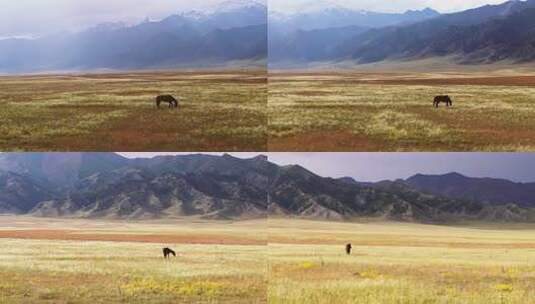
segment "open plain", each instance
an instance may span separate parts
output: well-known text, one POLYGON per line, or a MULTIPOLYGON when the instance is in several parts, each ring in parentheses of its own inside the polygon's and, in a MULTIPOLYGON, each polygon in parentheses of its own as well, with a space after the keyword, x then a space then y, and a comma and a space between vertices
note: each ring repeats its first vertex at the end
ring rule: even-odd
POLYGON ((269 284, 268 303, 372 303, 376 304, 399 303, 421 304, 428 303, 497 304, 513 304, 532 303, 535 294, 535 226, 516 224, 468 224, 460 226, 438 226, 407 223, 377 222, 344 223, 278 219, 269 219, 269 284), (353 244, 352 255, 345 255, 345 243, 353 244))
POLYGON ((8 76, 0 77, 0 150, 45 151, 234 151, 265 151, 267 143, 267 109, 266 102, 267 86, 266 73, 262 70, 246 71, 167 71, 87 74, 8 76), (161 94, 170 94, 180 99, 179 109, 156 108, 155 97, 161 94))
POLYGON ((1 216, 0 224, 0 303, 167 303, 171 302, 220 303, 423 303, 513 304, 528 303, 535 295, 535 226, 528 224, 492 224, 468 223, 456 226, 446 226, 370 221, 346 223, 272 218, 268 220, 228 221, 180 220, 126 221, 66 219, 46 219, 16 216, 1 216), (164 246, 177 250, 177 256, 164 261, 161 250, 164 246), (353 252, 347 256, 344 249, 346 243, 353 244, 353 252))
POLYGON ((295 71, 269 72, 269 151, 471 151, 535 151, 535 77, 532 73, 512 70, 487 71, 473 70, 463 72, 455 71, 436 72, 422 71, 370 71, 366 72, 344 71, 295 71), (438 95, 450 95, 453 100, 453 107, 447 109, 443 103, 439 109, 433 107, 433 98, 438 95))
POLYGON ((266 231, 265 220, 256 220, 237 222, 212 222, 185 220, 137 222, 86 220, 58 220, 21 217, 1 216, 0 221, 0 303, 228 303, 265 303, 267 286, 266 275, 266 231), (177 256, 164 261, 162 247, 171 247, 177 252, 177 256))

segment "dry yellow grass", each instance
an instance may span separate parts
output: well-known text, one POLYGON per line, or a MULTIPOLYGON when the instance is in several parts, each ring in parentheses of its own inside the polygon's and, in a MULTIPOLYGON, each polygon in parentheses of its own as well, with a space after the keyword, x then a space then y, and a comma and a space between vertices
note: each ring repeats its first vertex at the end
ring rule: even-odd
POLYGON ((162 236, 162 240, 130 242, 126 241, 76 241, 0 238, 0 303, 223 303, 266 303, 266 255, 265 244, 266 230, 265 221, 227 222, 207 222, 175 221, 153 222, 118 222, 71 220, 48 220, 13 217, 0 217, 0 231, 48 229, 67 229, 90 235, 105 235, 109 233, 131 235, 158 234, 162 236), (164 261, 161 250, 164 246, 169 246, 177 251, 178 257, 164 261), (259 243, 246 245, 227 243, 224 239, 255 239, 259 243), (170 243, 165 241, 169 235, 189 237, 189 243, 170 243), (195 242, 197 234, 202 236, 213 234, 213 242, 209 244, 195 242))
POLYGON ((337 72, 293 73, 272 73, 268 85, 265 71, 254 71, 142 72, 134 73, 81 75, 0 77, 0 121, 0 149, 7 150, 163 151, 418 151, 535 151, 534 89, 535 77, 524 71, 522 75, 506 70, 499 73, 487 72, 400 73, 378 72, 349 73, 337 72), (163 92, 184 98, 179 110, 155 110, 153 98, 163 92), (454 108, 432 108, 432 98, 440 94, 450 94, 454 100, 454 108))
POLYGON ((303 303, 418 303, 518 304, 529 303, 535 296, 535 225, 485 225, 470 223, 457 227, 374 221, 351 223, 281 219, 229 222, 180 220, 139 222, 38 219, 27 217, 0 217, 0 232, 64 229, 89 237, 112 235, 134 236, 161 235, 161 240, 114 241, 97 241, 46 239, 20 239, 0 237, 0 303, 303 303), (163 260, 160 249, 167 245, 177 250, 178 256, 168 261, 163 260), (186 236, 191 242, 168 243, 168 236, 186 236), (234 239, 255 240, 256 244, 228 243, 234 239), (353 243, 353 253, 349 256, 343 251, 346 243, 353 243), (203 242, 206 235, 213 235, 212 243, 195 243, 197 236, 203 242))
POLYGON ((251 71, 152 72, 110 74, 60 75, 0 77, 0 150, 58 151, 265 151, 267 144, 267 83, 265 70, 251 71), (158 94, 170 94, 182 98, 179 109, 156 109, 154 99, 158 94))
POLYGON ((535 151, 535 104, 533 100, 535 96, 535 77, 529 75, 525 76, 483 72, 459 73, 396 73, 380 72, 354 73, 317 72, 313 73, 274 73, 269 76, 269 151, 472 151, 535 151), (431 104, 435 95, 452 95, 455 107, 435 109, 431 104))
POLYGON ((473 304, 530 303, 535 296, 535 226, 482 226, 451 227, 394 223, 336 223, 290 220, 269 220, 269 265, 269 281, 268 302, 273 303, 467 303, 473 304), (349 242, 354 245, 353 255, 347 256, 344 251, 344 245, 349 242))

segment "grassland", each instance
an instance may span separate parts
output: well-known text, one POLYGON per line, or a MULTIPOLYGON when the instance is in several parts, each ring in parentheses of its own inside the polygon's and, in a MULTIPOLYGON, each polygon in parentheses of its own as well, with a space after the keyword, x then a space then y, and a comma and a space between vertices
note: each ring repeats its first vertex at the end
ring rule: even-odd
POLYGON ((392 223, 336 223, 269 219, 269 280, 268 303, 408 303, 412 304, 435 303, 492 304, 531 303, 535 295, 535 226, 485 226, 469 225, 465 227, 453 227, 392 223), (354 248, 352 255, 347 256, 343 250, 346 243, 352 243, 354 248))
POLYGON ((373 71, 360 73, 352 72, 274 72, 269 74, 269 131, 268 150, 273 151, 486 151, 535 151, 535 77, 531 73, 502 70, 496 71, 443 72, 439 73, 402 71, 398 72, 373 71), (431 104, 435 95, 452 95, 455 107, 435 109, 431 104))
POLYGON ((246 151, 265 151, 267 146, 267 83, 265 71, 246 71, 147 72, 112 74, 10 76, 0 77, 0 150, 53 151, 246 151), (158 94, 171 94, 182 99, 179 109, 156 109, 154 99, 158 94))
POLYGON ((261 151, 535 151, 535 77, 522 69, 522 73, 483 71, 430 73, 426 72, 334 72, 270 73, 268 90, 266 71, 145 72, 114 74, 48 75, 0 77, 0 150, 57 151, 261 151), (164 93, 182 97, 180 109, 155 109, 154 96, 164 93), (454 98, 454 108, 432 108, 433 96, 447 93, 454 98))
POLYGON ((374 221, 353 223, 311 221, 292 219, 277 219, 230 222, 181 220, 132 222, 87 220, 59 220, 0 216, 0 303, 308 303, 373 303, 377 304, 404 303, 522 304, 531 302, 535 295, 535 226, 510 224, 483 225, 474 223, 456 227, 374 221), (161 249, 164 245, 177 249, 178 257, 165 261, 161 256, 161 249), (353 253, 349 256, 343 251, 346 243, 353 243, 353 253))
POLYGON ((32 218, 0 217, 0 303, 266 303, 266 221, 227 222, 178 221, 160 222, 113 222, 70 220, 41 220, 32 218), (178 256, 167 261, 163 259, 161 249, 168 245, 177 251, 178 256), (24 232, 24 238, 19 237, 24 232))

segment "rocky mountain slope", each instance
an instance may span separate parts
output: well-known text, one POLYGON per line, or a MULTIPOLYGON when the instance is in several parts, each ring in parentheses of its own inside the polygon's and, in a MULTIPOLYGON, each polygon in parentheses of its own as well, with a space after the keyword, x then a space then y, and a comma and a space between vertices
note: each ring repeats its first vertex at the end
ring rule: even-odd
POLYGON ((362 217, 406 221, 426 222, 430 223, 451 222, 463 220, 504 221, 530 221, 535 220, 535 214, 531 208, 524 208, 512 203, 495 204, 493 205, 483 202, 449 198, 419 191, 402 181, 388 181, 380 183, 357 183, 349 178, 335 179, 320 177, 299 166, 282 167, 271 185, 269 208, 271 213, 284 216, 300 216, 304 217, 341 220, 362 217))
POLYGON ((216 219, 240 219, 273 216, 284 216, 334 220, 350 220, 361 217, 432 223, 445 223, 466 220, 499 221, 535 221, 534 207, 529 198, 535 191, 530 184, 516 184, 505 180, 471 179, 460 176, 432 177, 419 175, 407 180, 389 181, 378 183, 360 183, 351 178, 336 179, 319 176, 300 166, 277 166, 262 155, 248 159, 241 159, 229 155, 217 156, 199 154, 130 159, 111 153, 0 153, 0 213, 23 214, 52 217, 115 218, 168 218, 188 216, 216 219))
POLYGON ((194 155, 170 157, 158 157, 150 159, 128 159, 112 153, 70 153, 66 154, 48 153, 9 153, 0 155, 0 168, 13 170, 5 173, 0 180, 0 211, 5 212, 23 214, 27 213, 42 216, 98 217, 119 218, 146 218, 188 216, 201 216, 207 218, 245 218, 265 216, 267 191, 270 173, 273 169, 264 156, 244 160, 235 158, 228 155, 221 157, 205 155, 194 155), (72 183, 64 183, 69 179, 72 183))

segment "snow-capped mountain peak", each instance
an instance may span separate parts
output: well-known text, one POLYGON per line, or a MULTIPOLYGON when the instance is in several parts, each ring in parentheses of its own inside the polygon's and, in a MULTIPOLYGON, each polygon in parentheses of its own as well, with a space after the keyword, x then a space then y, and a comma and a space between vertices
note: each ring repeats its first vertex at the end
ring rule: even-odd
POLYGON ((246 8, 265 7, 267 6, 265 0, 228 0, 216 6, 215 11, 220 12, 232 11, 246 8))

